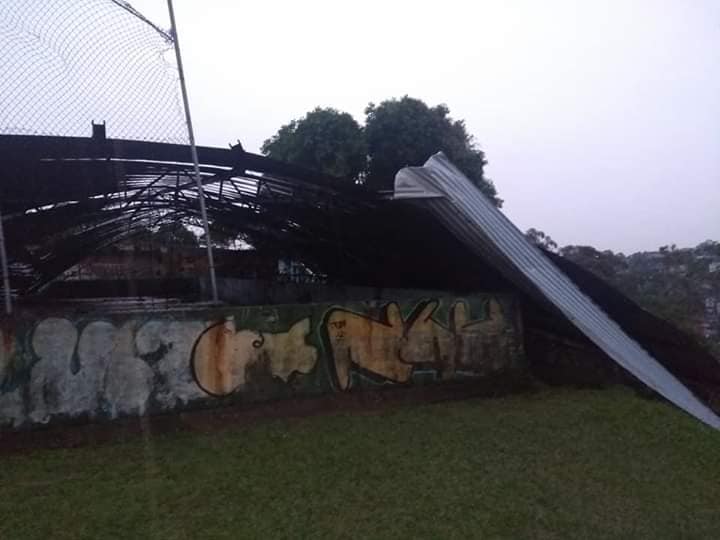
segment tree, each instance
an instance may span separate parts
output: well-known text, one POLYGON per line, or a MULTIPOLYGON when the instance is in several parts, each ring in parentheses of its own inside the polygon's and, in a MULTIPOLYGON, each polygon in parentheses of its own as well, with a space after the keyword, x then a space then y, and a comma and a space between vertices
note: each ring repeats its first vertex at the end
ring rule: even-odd
POLYGON ((720 256, 720 242, 714 241, 709 239, 695 246, 695 250, 698 255, 720 256))
POLYGON ((559 252, 562 256, 572 261, 611 283, 617 283, 616 277, 627 269, 627 262, 625 256, 621 253, 616 254, 609 250, 599 251, 591 246, 573 245, 560 248, 559 252))
POLYGON ((502 203, 492 182, 484 177, 485 154, 475 146, 474 139, 467 131, 463 120, 454 121, 449 115, 449 108, 444 105, 429 107, 423 101, 406 96, 400 99, 385 100, 377 106, 371 102, 365 110, 366 116, 365 136, 368 148, 369 160, 366 182, 369 186, 379 189, 392 189, 395 172, 405 166, 422 165, 430 156, 439 151, 443 151, 454 164, 499 207, 502 203))
POLYGON ((359 182, 375 189, 392 189, 395 173, 404 166, 422 165, 433 153, 441 151, 499 207, 502 203, 492 182, 484 177, 485 155, 475 144, 463 121, 455 121, 449 115, 449 109, 444 105, 430 107, 420 100, 406 96, 400 99, 387 100, 377 105, 370 103, 366 109, 366 124, 363 129, 349 114, 332 109, 317 108, 301 118, 281 127, 277 133, 263 144, 262 152, 270 157, 359 182))
POLYGON ((150 233, 152 241, 160 245, 171 246, 194 247, 199 247, 199 242, 198 237, 190 230, 182 224, 178 222, 169 222, 163 224, 154 232, 150 233))
POLYGON ((340 178, 358 179, 365 170, 367 152, 362 128, 348 113, 340 112, 335 109, 318 107, 300 119, 296 119, 285 125, 272 137, 264 142, 260 151, 272 158, 301 166, 340 178))
POLYGON ((712 331, 718 324, 714 309, 716 298, 720 297, 720 276, 709 271, 709 262, 720 256, 720 243, 708 239, 694 248, 679 248, 674 244, 659 247, 658 252, 639 252, 628 256, 610 251, 599 251, 590 246, 566 246, 560 249, 560 254, 599 276, 620 290, 644 309, 661 318, 666 319, 696 338, 701 345, 708 347, 716 356, 720 351, 720 341, 712 331))
POLYGON ((534 228, 531 228, 526 231, 525 236, 532 242, 539 247, 540 247, 552 252, 557 252, 558 244, 548 235, 542 231, 534 228))

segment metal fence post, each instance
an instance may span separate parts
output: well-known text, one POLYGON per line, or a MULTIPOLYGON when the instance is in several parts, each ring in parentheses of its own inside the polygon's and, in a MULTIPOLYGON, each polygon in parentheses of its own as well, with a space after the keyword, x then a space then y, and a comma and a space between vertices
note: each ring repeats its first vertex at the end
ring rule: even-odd
POLYGON ((200 211, 204 229, 207 248, 207 254, 213 303, 219 301, 213 253, 203 187, 199 165, 199 161, 190 110, 178 35, 173 5, 172 0, 167 1, 171 24, 171 29, 177 62, 184 107, 189 140, 194 169, 194 174, 198 192, 200 211))
POLYGON ((9 271, 3 223, 2 222, 2 214, 0 210, 0 265, 2 268, 2 275, 4 295, 5 312, 9 315, 12 313, 12 293, 10 287, 9 271))

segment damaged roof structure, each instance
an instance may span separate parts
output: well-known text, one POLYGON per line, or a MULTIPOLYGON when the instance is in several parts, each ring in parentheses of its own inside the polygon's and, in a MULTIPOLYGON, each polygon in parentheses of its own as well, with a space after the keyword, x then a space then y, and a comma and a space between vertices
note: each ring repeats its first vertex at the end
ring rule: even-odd
MULTIPOLYGON (((300 263, 327 282, 381 288, 408 288, 442 290, 458 293, 477 291, 517 291, 523 302, 524 323, 529 334, 573 340, 599 352, 607 362, 616 362, 639 381, 707 424, 720 429, 720 420, 706 403, 720 383, 720 367, 712 356, 671 325, 650 315, 598 278, 566 260, 536 248, 442 155, 433 156, 424 167, 404 169, 397 174, 393 196, 372 191, 345 179, 337 179, 245 152, 239 145, 228 149, 199 148, 199 160, 209 220, 214 230, 242 236, 254 249, 300 263)), ((198 203, 187 145, 106 139, 101 135, 91 138, 0 135, 0 152, 5 162, 0 174, 0 194, 13 289, 19 298, 41 297, 44 287, 87 256, 147 231, 147 227, 169 222, 198 220, 198 203)))

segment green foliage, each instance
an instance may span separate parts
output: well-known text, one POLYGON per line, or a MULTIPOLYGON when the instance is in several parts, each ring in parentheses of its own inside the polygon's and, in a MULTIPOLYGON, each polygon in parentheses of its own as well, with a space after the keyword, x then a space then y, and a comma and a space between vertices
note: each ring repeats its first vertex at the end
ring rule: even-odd
POLYGON ((613 282, 618 275, 627 269, 627 263, 623 254, 614 254, 611 250, 600 251, 590 246, 578 246, 572 245, 563 247, 559 251, 560 254, 599 276, 604 279, 613 282))
POLYGON ((552 252, 556 252, 558 248, 557 243, 548 235, 542 231, 534 228, 529 228, 525 233, 525 237, 537 246, 552 252))
MULTIPOLYGON (((243 235, 238 234, 237 230, 233 230, 227 227, 221 227, 214 224, 210 223, 211 238, 213 247, 223 249, 233 249, 238 240, 244 240, 243 235)), ((205 247, 207 244, 204 232, 198 237, 199 245, 205 247)))
POLYGON ((627 390, 586 391, 554 390, 528 395, 420 406, 368 414, 340 414, 266 422, 242 429, 240 421, 215 432, 186 416, 194 432, 157 436, 151 428, 126 443, 41 451, 4 457, 0 478, 0 539, 130 539, 306 538, 321 539, 431 538, 436 539, 493 538, 716 538, 720 527, 720 451, 720 434, 663 402, 640 399, 627 390))
POLYGON ((502 203, 492 182, 484 176, 485 155, 475 144, 463 121, 451 119, 446 105, 430 107, 420 100, 406 96, 400 99, 389 99, 377 105, 370 103, 366 109, 366 123, 363 129, 348 114, 332 109, 315 109, 302 118, 281 127, 277 134, 263 143, 262 152, 270 157, 316 170, 335 176, 362 182, 375 189, 392 189, 395 173, 403 167, 421 165, 436 152, 443 151, 464 174, 472 181, 499 207, 502 203))
POLYGON ((181 223, 177 222, 166 222, 161 225, 154 231, 149 228, 145 230, 136 237, 136 240, 141 242, 145 241, 149 241, 158 246, 170 247, 174 246, 189 247, 199 247, 199 239, 195 234, 181 223))
POLYGON ((464 122, 452 120, 447 105, 428 106, 423 101, 406 96, 400 99, 389 99, 377 105, 370 103, 366 109, 366 121, 365 132, 369 155, 369 164, 366 182, 369 186, 381 189, 391 189, 395 173, 404 166, 420 166, 434 153, 441 151, 499 207, 502 203, 492 182, 484 177, 484 167, 487 163, 484 153, 475 146, 473 138, 467 131, 464 122))
POLYGON ((356 179, 366 168, 366 148, 362 129, 350 114, 341 112, 331 108, 322 108, 318 107, 301 118, 281 127, 277 134, 265 141, 261 149, 263 153, 274 159, 320 171, 335 177, 356 179))
POLYGON ((695 250, 698 254, 702 255, 720 257, 720 242, 714 241, 709 239, 695 246, 695 250))
POLYGON ((601 252, 590 246, 566 246, 560 249, 560 254, 587 269, 617 288, 643 308, 657 316, 669 321, 696 338, 698 342, 709 348, 717 355, 720 350, 720 343, 717 339, 708 341, 703 335, 702 328, 703 323, 718 324, 706 320, 705 303, 707 299, 720 298, 720 272, 709 273, 708 262, 720 257, 720 243, 708 240, 691 249, 678 249, 675 245, 661 246, 657 252, 641 252, 627 256, 607 250, 601 252))

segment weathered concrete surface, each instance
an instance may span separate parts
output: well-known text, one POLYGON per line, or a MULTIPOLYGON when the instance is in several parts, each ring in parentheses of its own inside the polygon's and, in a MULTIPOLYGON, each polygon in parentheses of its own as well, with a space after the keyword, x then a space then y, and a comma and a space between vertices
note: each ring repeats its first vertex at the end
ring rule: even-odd
POLYGON ((522 338, 517 305, 511 296, 478 295, 460 299, 440 298, 394 302, 353 302, 342 305, 318 304, 224 308, 196 311, 89 316, 67 313, 40 317, 30 311, 0 325, 0 428, 16 428, 57 421, 81 421, 210 406, 230 400, 253 401, 350 390, 355 387, 469 378, 517 370, 523 367, 522 338))

